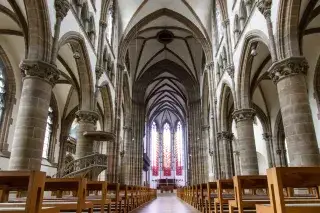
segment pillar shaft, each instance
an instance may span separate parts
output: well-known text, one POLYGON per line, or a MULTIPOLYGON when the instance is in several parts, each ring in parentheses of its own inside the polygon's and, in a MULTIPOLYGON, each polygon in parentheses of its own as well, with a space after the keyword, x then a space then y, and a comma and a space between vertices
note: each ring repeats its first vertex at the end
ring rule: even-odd
POLYGON ((230 149, 230 146, 232 142, 233 134, 229 132, 225 131, 218 133, 218 136, 221 148, 221 153, 223 153, 221 161, 222 161, 223 168, 222 166, 222 174, 223 178, 231 178, 233 174, 232 169, 232 161, 230 156, 232 153, 230 149))
POLYGON ((50 103, 53 84, 59 77, 59 71, 54 66, 42 61, 37 61, 25 60, 21 63, 20 68, 25 71, 26 76, 23 80, 22 90, 19 107, 16 125, 9 164, 9 170, 40 170, 42 157, 43 146, 46 129, 49 105, 50 103))
POLYGON ((264 133, 263 136, 263 138, 266 144, 266 148, 268 161, 268 167, 271 168, 273 167, 274 163, 273 164, 272 151, 272 140, 271 142, 272 137, 271 133, 264 133))
POLYGON ((91 131, 95 131, 96 129, 96 123, 98 119, 98 115, 96 112, 92 111, 87 111, 81 110, 76 113, 76 114, 79 124, 79 126, 76 135, 77 135, 76 154, 76 159, 78 159, 84 157, 93 153, 93 146, 94 141, 84 136, 84 132, 91 131))
POLYGON ((206 125, 205 124, 202 128, 202 138, 203 136, 202 145, 203 143, 202 152, 201 160, 203 164, 203 165, 202 184, 208 182, 209 178, 209 173, 208 164, 209 158, 208 154, 209 154, 208 146, 210 142, 210 137, 209 133, 210 129, 210 126, 206 125))
POLYGON ((319 154, 311 112, 307 91, 307 84, 304 76, 308 69, 307 61, 302 57, 291 57, 273 64, 270 69, 270 76, 277 86, 285 134, 287 143, 290 162, 290 166, 312 166, 319 165, 319 154))
POLYGON ((253 120, 255 113, 256 112, 252 109, 242 109, 240 110, 234 111, 233 116, 236 122, 236 126, 238 135, 238 140, 240 156, 241 174, 242 175, 255 175, 259 174, 257 155, 256 150, 254 134, 253 125, 253 120))

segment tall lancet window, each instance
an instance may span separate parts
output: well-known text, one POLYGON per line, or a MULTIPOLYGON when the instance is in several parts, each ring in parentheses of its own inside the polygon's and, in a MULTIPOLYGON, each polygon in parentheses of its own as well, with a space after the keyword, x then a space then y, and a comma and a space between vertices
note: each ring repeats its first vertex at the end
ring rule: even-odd
POLYGON ((164 124, 163 135, 163 172, 164 176, 171 176, 171 134, 170 125, 167 123, 164 124))
POLYGON ((5 104, 5 92, 6 94, 5 85, 5 77, 4 72, 1 61, 0 59, 0 123, 2 122, 2 118, 4 110, 5 104))
POLYGON ((106 34, 107 32, 107 38, 110 45, 112 42, 113 27, 114 13, 114 3, 115 2, 111 1, 108 9, 107 16, 107 29, 106 34))
POLYGON ((175 149, 176 167, 176 175, 178 176, 182 176, 183 174, 183 138, 182 127, 180 122, 178 122, 176 130, 175 145, 175 149))
POLYGON ((151 142, 152 146, 151 150, 152 154, 152 175, 154 176, 158 176, 159 174, 159 136, 155 122, 152 123, 151 132, 151 142))

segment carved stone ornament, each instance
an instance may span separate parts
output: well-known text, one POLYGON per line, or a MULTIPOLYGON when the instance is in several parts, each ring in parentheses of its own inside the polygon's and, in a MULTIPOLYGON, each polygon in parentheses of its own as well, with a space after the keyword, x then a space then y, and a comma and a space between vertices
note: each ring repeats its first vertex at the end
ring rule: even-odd
POLYGON ((119 71, 124 71, 125 70, 125 66, 119 63, 118 62, 117 67, 119 71))
POLYGON ((77 111, 76 114, 78 120, 81 124, 81 122, 86 123, 93 123, 91 124, 95 125, 99 117, 98 113, 97 113, 93 111, 89 111, 79 110, 81 111, 77 111))
POLYGON ((60 17, 61 21, 67 14, 70 8, 70 5, 68 0, 55 0, 55 3, 54 6, 55 4, 56 16, 58 20, 60 17))
POLYGON ((209 130, 210 128, 210 126, 208 125, 203 125, 202 128, 203 131, 209 130))
POLYGON ((225 71, 226 71, 233 80, 234 77, 234 66, 232 65, 228 65, 230 66, 226 67, 225 71))
POLYGON ((43 61, 30 60, 26 59, 20 63, 20 68, 23 72, 24 77, 28 78, 29 77, 36 77, 49 81, 53 86, 58 80, 60 75, 60 71, 53 65, 43 61))
POLYGON ((309 67, 307 60, 303 57, 291 57, 275 63, 270 67, 269 72, 269 76, 273 81, 276 85, 279 81, 285 78, 293 75, 302 74, 306 75, 309 67))
POLYGON ((233 133, 225 131, 221 132, 219 132, 218 135, 218 140, 227 140, 232 141, 233 137, 234 137, 233 133))
POLYGON ((271 11, 272 1, 270 0, 259 0, 258 3, 257 8, 258 6, 259 11, 266 17, 270 17, 271 13, 271 11))
POLYGON ((107 22, 102 20, 101 19, 99 23, 102 28, 106 28, 107 26, 107 22))
POLYGON ((211 70, 215 69, 214 68, 214 62, 212 62, 214 61, 210 62, 206 65, 206 69, 211 70))
POLYGON ((262 135, 264 140, 267 141, 269 141, 271 139, 272 135, 271 133, 267 132, 268 133, 263 133, 262 135))
POLYGON ((230 22, 228 18, 223 21, 222 20, 222 25, 225 29, 230 23, 230 22))
POLYGON ((250 109, 243 109, 237 110, 233 112, 233 117, 237 123, 238 122, 248 120, 253 120, 253 119, 255 115, 256 114, 254 109, 248 108, 250 109))
POLYGON ((104 68, 100 66, 97 65, 95 70, 96 72, 96 80, 99 81, 104 71, 104 68))

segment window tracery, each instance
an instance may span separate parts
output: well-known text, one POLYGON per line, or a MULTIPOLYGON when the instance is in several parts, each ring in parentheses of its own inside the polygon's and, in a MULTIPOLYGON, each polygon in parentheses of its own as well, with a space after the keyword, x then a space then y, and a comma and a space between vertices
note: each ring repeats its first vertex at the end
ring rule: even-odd
POLYGON ((182 176, 183 174, 183 158, 184 160, 183 151, 183 142, 182 127, 180 122, 178 122, 176 130, 176 139, 175 146, 176 170, 176 175, 178 176, 182 176))
POLYGON ((151 139, 152 149, 151 147, 152 152, 151 157, 152 155, 152 175, 154 176, 158 176, 159 174, 159 136, 155 122, 152 123, 151 132, 151 139))
POLYGON ((170 125, 167 123, 164 124, 163 133, 163 172, 164 176, 171 176, 171 134, 170 125))
POLYGON ((74 119, 73 124, 72 122, 71 127, 69 131, 69 136, 74 139, 77 139, 77 132, 79 127, 79 123, 78 123, 77 119, 74 119))

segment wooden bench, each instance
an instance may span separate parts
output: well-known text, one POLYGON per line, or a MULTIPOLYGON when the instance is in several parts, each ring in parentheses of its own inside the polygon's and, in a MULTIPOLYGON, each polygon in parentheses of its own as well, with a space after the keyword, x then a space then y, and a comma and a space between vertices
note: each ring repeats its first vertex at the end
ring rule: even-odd
POLYGON ((224 207, 228 208, 228 201, 232 199, 234 199, 234 189, 233 180, 231 179, 227 179, 223 180, 217 180, 217 198, 214 198, 214 212, 217 213, 218 213, 218 205, 219 207, 219 212, 222 213, 223 213, 224 207))
POLYGON ((260 213, 319 213, 320 211, 319 194, 320 178, 320 167, 279 167, 277 168, 272 168, 267 170, 268 187, 269 189, 270 204, 256 204, 256 212, 260 213), (314 188, 316 192, 316 196, 309 198, 292 200, 289 202, 285 200, 284 189, 291 188, 295 189, 300 188, 314 188))
POLYGON ((107 182, 103 181, 88 181, 87 184, 87 190, 88 192, 93 191, 96 193, 93 195, 88 194, 88 195, 86 198, 87 201, 92 202, 95 208, 97 207, 101 209, 100 212, 103 213, 106 207, 108 208, 111 202, 110 199, 107 198, 107 182), (100 191, 100 195, 99 193, 100 191))
POLYGON ((207 185, 207 191, 205 199, 206 200, 205 203, 206 201, 205 211, 210 213, 214 210, 213 206, 214 208, 214 198, 218 197, 217 196, 217 182, 208 182, 207 185))
POLYGON ((204 184, 199 184, 200 189, 199 190, 198 205, 198 209, 199 211, 204 213, 206 208, 206 198, 208 193, 207 190, 207 183, 202 183, 204 184))
POLYGON ((0 171, 0 212, 3 213, 56 213, 60 212, 58 208, 50 207, 42 207, 43 200, 44 188, 46 176, 44 172, 36 171, 0 171), (12 206, 11 203, 8 203, 9 197, 9 193, 12 191, 26 191, 27 195, 24 206, 12 206))
POLYGON ((267 193, 268 187, 267 176, 263 175, 255 175, 253 176, 234 176, 233 178, 234 188, 234 192, 235 196, 233 200, 228 200, 229 208, 229 213, 234 213, 234 210, 237 209, 239 213, 243 213, 245 208, 247 213, 248 211, 255 212, 255 204, 266 204, 270 202, 267 193), (256 193, 258 189, 261 193, 256 193))
MULTIPOLYGON (((85 178, 46 178, 45 184, 44 191, 56 192, 60 192, 57 197, 51 197, 44 199, 42 206, 46 207, 57 207, 61 211, 76 211, 77 213, 81 213, 86 210, 89 213, 93 213, 93 203, 86 201, 86 188, 87 182, 85 178), (65 191, 71 191, 76 196, 61 197, 59 196, 65 191)), ((9 201, 12 206, 21 206, 25 205, 25 199, 14 199, 9 201)))
POLYGON ((107 189, 108 191, 107 198, 110 199, 110 203, 111 202, 108 208, 108 213, 114 212, 118 213, 119 212, 120 198, 120 184, 118 183, 108 183, 107 189))

